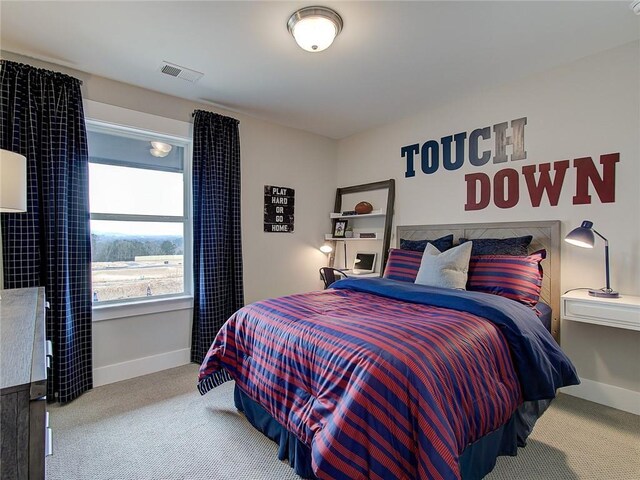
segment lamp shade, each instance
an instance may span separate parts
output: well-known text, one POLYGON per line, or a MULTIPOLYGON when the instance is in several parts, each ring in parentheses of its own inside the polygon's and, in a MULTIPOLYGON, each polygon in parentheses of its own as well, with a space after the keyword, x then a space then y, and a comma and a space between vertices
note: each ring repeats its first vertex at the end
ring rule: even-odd
POLYGON ((2 149, 0 152, 0 212, 25 212, 27 209, 27 182, 26 157, 17 153, 2 149))
POLYGON ((333 250, 333 249, 330 245, 326 244, 324 245, 323 245, 319 248, 323 253, 327 253, 327 254, 332 252, 333 250))
POLYGON ((595 244, 595 237, 593 229, 593 223, 586 220, 582 222, 581 226, 574 229, 565 237, 565 241, 576 246, 584 248, 593 248, 595 244))
POLYGON ((328 8, 316 6, 317 7, 307 7, 299 10, 292 14, 287 24, 288 30, 293 36, 299 46, 303 49, 310 52, 319 52, 324 50, 332 44, 336 36, 341 32, 343 24, 342 19, 338 13, 328 8))

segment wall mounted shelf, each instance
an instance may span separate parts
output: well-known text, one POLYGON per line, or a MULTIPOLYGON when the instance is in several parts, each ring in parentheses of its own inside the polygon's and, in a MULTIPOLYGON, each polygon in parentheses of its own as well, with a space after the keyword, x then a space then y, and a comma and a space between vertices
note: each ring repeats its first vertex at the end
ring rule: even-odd
MULTIPOLYGON (((348 219, 350 226, 355 225, 357 231, 358 221, 363 220, 362 224, 372 225, 370 222, 378 223, 377 228, 370 226, 371 230, 378 230, 373 238, 361 238, 357 235, 369 231, 362 228, 361 232, 354 231, 354 237, 334 237, 330 234, 325 234, 325 240, 333 243, 334 251, 336 250, 336 242, 343 242, 345 249, 344 257, 346 257, 346 244, 355 241, 382 241, 381 247, 377 247, 380 269, 372 276, 380 276, 384 270, 387 260, 391 237, 391 230, 394 210, 395 188, 395 180, 391 179, 383 181, 338 188, 336 192, 334 211, 329 214, 330 219, 334 220, 341 219, 348 219), (383 195, 386 189, 386 207, 382 209, 377 209, 368 214, 343 215, 343 197, 356 195, 367 192, 379 191, 383 195), (381 223, 379 219, 384 219, 381 223), (374 219, 369 221, 366 219, 374 219)), ((334 259, 333 255, 330 259, 330 266, 334 267, 334 259)))
POLYGON ((328 241, 371 241, 382 240, 384 239, 380 237, 368 238, 351 238, 333 237, 329 234, 325 235, 325 240, 328 241))
POLYGON ((330 213, 330 219, 337 219, 341 218, 346 219, 354 219, 358 218, 377 217, 384 216, 387 214, 381 210, 375 210, 368 214, 343 215, 340 213, 330 213))

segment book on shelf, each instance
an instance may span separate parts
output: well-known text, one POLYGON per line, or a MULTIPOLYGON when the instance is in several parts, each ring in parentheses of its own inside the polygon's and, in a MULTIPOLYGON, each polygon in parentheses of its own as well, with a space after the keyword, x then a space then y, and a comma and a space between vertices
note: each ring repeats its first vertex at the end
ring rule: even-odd
POLYGON ((375 233, 364 232, 360 232, 358 235, 359 239, 360 238, 374 239, 377 238, 377 234, 375 233))

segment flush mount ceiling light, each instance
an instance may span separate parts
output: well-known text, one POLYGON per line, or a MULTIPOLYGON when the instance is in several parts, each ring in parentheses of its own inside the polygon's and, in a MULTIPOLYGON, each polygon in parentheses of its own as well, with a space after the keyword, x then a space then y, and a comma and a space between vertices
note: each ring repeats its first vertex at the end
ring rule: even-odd
POLYGON ((300 47, 309 52, 319 52, 324 50, 332 44, 335 38, 341 31, 343 27, 343 21, 339 14, 333 10, 325 7, 315 6, 303 8, 292 14, 287 23, 288 29, 300 47))
POLYGON ((172 145, 163 142, 155 141, 150 142, 152 147, 149 153, 155 157, 166 157, 172 149, 172 145))

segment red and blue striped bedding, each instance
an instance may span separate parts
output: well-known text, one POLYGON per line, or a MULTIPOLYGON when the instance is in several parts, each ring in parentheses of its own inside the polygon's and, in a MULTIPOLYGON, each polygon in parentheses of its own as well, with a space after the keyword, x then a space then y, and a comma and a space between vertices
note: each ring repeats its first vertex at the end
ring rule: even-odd
POLYGON ((466 446, 505 423, 524 399, 552 398, 557 387, 578 382, 572 366, 559 350, 546 352, 547 339, 517 341, 510 349, 506 339, 517 335, 518 323, 537 322, 539 331, 532 327, 535 335, 549 335, 529 308, 500 297, 472 292, 462 303, 465 311, 441 306, 452 301, 444 290, 382 279, 351 279, 338 282, 335 289, 262 301, 246 306, 234 314, 222 328, 200 368, 199 388, 202 394, 232 377, 240 389, 264 407, 271 416, 311 448, 313 472, 319 479, 460 479, 459 456, 466 446), (508 319, 518 307, 500 316, 493 301, 484 302, 484 297, 493 297, 520 307, 523 318, 513 322, 508 319), (518 373, 530 377, 539 360, 539 379, 518 378, 518 373), (494 324, 476 313, 499 317, 494 324), (440 306, 424 304, 433 301, 440 306))

